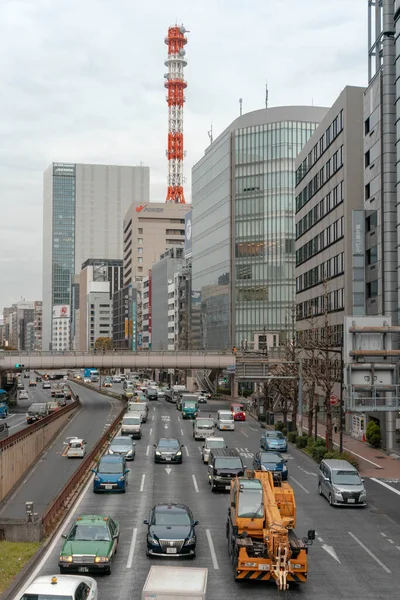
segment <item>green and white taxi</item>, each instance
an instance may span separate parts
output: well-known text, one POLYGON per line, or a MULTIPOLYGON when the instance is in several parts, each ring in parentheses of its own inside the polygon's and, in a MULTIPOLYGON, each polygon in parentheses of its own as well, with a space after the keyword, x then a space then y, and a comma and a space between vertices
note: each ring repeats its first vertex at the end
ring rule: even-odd
POLYGON ((120 530, 118 522, 108 516, 92 515, 83 515, 78 517, 68 534, 62 536, 65 540, 59 558, 59 563, 60 573, 65 573, 75 571, 80 573, 101 572, 111 574, 113 560, 117 550, 120 530))

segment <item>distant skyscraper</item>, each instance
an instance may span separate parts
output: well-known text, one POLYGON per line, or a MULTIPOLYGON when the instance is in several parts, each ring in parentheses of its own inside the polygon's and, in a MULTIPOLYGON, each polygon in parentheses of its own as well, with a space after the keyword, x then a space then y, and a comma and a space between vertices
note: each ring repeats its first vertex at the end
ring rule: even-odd
POLYGON ((100 256, 105 259, 123 259, 123 218, 132 202, 145 203, 149 202, 149 167, 143 167, 53 163, 44 173, 43 257, 43 350, 52 349, 53 311, 55 306, 57 316, 64 305, 70 307, 70 300, 72 276, 80 273, 83 262, 90 258, 100 256))

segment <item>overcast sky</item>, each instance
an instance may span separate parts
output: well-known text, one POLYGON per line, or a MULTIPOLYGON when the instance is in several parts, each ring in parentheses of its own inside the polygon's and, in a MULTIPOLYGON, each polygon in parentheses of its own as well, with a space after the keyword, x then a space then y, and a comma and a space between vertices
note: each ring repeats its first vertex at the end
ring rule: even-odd
POLYGON ((165 101, 164 77, 167 46, 163 43, 168 27, 176 22, 184 24, 188 30, 186 79, 188 83, 184 119, 187 187, 186 198, 190 200, 190 174, 192 165, 201 157, 207 144, 210 124, 216 137, 239 113, 239 98, 243 97, 243 113, 264 107, 266 79, 269 87, 269 102, 271 106, 292 104, 330 106, 345 85, 367 85, 367 0, 123 0, 0 0, 0 234, 0 310, 23 297, 28 300, 41 299, 42 241, 42 172, 53 161, 138 165, 142 161, 151 168, 151 201, 164 201, 166 188, 167 105, 165 101))

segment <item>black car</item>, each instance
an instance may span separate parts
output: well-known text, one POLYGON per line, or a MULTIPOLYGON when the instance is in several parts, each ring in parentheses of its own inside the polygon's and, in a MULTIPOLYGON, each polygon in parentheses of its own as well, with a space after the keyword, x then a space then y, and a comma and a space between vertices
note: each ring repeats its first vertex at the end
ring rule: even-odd
POLYGON ((149 520, 145 520, 144 524, 148 525, 146 554, 149 556, 180 557, 185 556, 194 558, 196 547, 196 535, 195 528, 198 522, 193 520, 192 514, 189 508, 183 504, 169 503, 171 504, 158 504, 154 506, 150 513, 149 520))
POLYGON ((158 400, 158 392, 156 388, 150 388, 150 386, 147 390, 147 399, 150 401, 154 401, 158 400))
POLYGON ((231 485, 231 481, 237 477, 243 477, 246 467, 243 463, 241 456, 236 449, 228 448, 212 448, 210 452, 208 466, 208 479, 213 493, 216 490, 230 490, 231 485))
POLYGON ((269 471, 281 476, 283 480, 287 480, 288 476, 287 461, 281 454, 272 452, 259 451, 255 455, 253 461, 253 469, 256 470, 269 471))
POLYGON ((154 459, 156 463, 182 463, 182 451, 183 445, 177 439, 173 438, 160 438, 157 444, 154 444, 155 450, 154 459))

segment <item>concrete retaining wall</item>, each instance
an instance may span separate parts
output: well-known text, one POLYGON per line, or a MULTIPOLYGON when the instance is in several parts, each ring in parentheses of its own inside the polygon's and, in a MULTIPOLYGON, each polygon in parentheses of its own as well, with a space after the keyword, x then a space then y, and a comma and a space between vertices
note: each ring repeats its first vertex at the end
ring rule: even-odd
POLYGON ((0 519, 0 541, 4 540, 11 542, 41 542, 43 538, 43 531, 42 520, 40 519, 34 522, 28 522, 22 519, 0 519))
POLYGON ((4 499, 52 440, 58 432, 75 413, 75 409, 59 417, 44 427, 23 438, 11 446, 4 448, 0 453, 0 502, 4 499))

